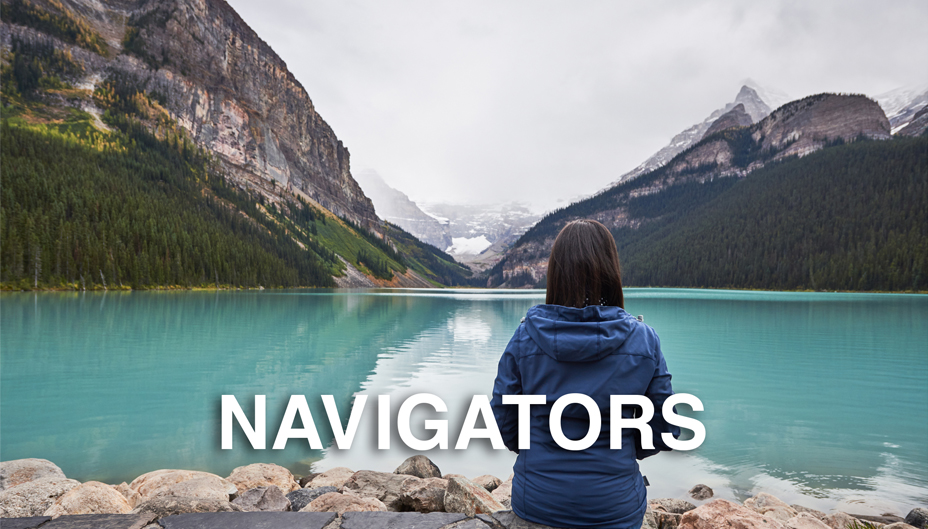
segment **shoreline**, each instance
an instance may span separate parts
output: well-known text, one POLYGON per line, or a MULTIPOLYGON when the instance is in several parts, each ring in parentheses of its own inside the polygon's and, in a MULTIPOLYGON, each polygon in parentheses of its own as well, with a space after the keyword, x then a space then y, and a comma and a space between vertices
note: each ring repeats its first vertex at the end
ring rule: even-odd
MULTIPOLYGON (((156 470, 117 485, 90 481, 82 483, 66 477, 59 467, 45 459, 25 459, 0 462, 0 519, 17 527, 38 527, 63 517, 54 527, 89 527, 99 525, 115 529, 202 528, 260 525, 267 528, 314 527, 321 529, 348 529, 356 527, 467 529, 551 529, 546 526, 522 520, 510 510, 512 475, 505 480, 487 474, 470 479, 459 474, 445 474, 428 458, 420 455, 408 458, 392 473, 338 467, 300 477, 275 464, 256 463, 236 468, 225 478, 207 472, 172 469, 156 470)), ((917 507, 906 513, 885 513, 880 516, 854 514, 835 510, 827 513, 799 505, 789 505, 767 492, 758 492, 741 503, 715 497, 711 487, 699 484, 689 490, 686 498, 649 498, 641 529, 697 529, 709 527, 735 527, 746 529, 928 529, 928 509, 917 507)))

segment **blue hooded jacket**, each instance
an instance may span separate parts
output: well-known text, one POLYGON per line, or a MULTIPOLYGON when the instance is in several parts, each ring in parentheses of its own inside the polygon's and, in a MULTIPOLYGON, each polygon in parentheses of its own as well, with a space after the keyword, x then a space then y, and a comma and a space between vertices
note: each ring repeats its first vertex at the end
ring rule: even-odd
MULTIPOLYGON (((581 309, 554 305, 538 305, 531 308, 514 334, 500 360, 491 405, 504 442, 509 449, 518 453, 512 486, 511 505, 514 512, 525 520, 557 527, 639 528, 647 506, 645 487, 636 460, 670 449, 660 438, 664 431, 679 437, 680 429, 667 423, 660 414, 664 400, 673 394, 670 375, 660 349, 660 342, 654 330, 618 307, 590 306, 581 309), (599 437, 589 449, 570 452, 556 444, 550 432, 549 417, 552 406, 559 397, 570 393, 581 393, 592 397, 601 410, 602 427, 599 437), (622 429, 622 449, 610 450, 610 395, 646 395, 654 404, 654 415, 650 423, 655 450, 642 450, 638 430, 627 428, 622 429), (502 395, 546 395, 546 405, 531 405, 530 448, 518 451, 518 406, 502 404, 502 395)), ((572 404, 564 410, 561 421, 564 435, 575 440, 583 438, 589 430, 589 415, 583 406, 572 404)), ((623 408, 623 417, 632 418, 636 407, 623 408)))

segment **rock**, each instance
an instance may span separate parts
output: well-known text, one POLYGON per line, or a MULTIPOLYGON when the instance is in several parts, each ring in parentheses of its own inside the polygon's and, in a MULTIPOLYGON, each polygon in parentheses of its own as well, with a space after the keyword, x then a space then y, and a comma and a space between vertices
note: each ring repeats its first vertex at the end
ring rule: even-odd
POLYGON ((884 525, 881 529, 917 529, 913 526, 904 522, 895 522, 895 523, 884 525))
POLYGON ((784 522, 798 515, 798 512, 778 498, 770 494, 762 492, 744 501, 744 506, 764 515, 780 521, 784 522))
POLYGON ((433 478, 431 477, 441 478, 442 475, 438 467, 429 459, 425 456, 417 455, 408 458, 393 472, 396 474, 402 474, 409 475, 421 478, 433 478))
POLYGON ((353 470, 343 467, 336 467, 321 473, 314 477, 305 487, 312 488, 318 488, 328 486, 332 486, 341 489, 344 485, 352 476, 355 472, 353 470))
POLYGON ((90 481, 72 488, 67 492, 58 498, 55 503, 43 514, 54 519, 64 515, 95 514, 128 514, 132 509, 125 497, 111 486, 95 481, 90 481))
POLYGON ((907 514, 904 521, 911 526, 921 529, 928 529, 928 509, 922 508, 915 508, 907 514))
POLYGON ((455 477, 467 479, 467 477, 461 474, 446 474, 442 476, 443 479, 450 480, 450 479, 455 477))
POLYGON ((355 473, 342 487, 343 492, 351 492, 359 496, 379 499, 390 509, 395 511, 400 509, 399 499, 404 495, 404 486, 409 482, 417 482, 421 479, 410 475, 379 472, 363 470, 355 473))
POLYGON ((712 489, 706 485, 702 484, 697 484, 688 491, 689 495, 693 498, 699 501, 706 500, 713 497, 714 493, 712 489))
POLYGON ((218 513, 198 513, 184 514, 162 518, 159 525, 155 525, 149 529, 325 529, 338 529, 340 524, 336 521, 336 514, 332 513, 255 512, 249 512, 235 513, 222 512, 218 513))
POLYGON ((424 513, 445 511, 444 500, 448 484, 447 480, 440 478, 429 478, 408 480, 403 484, 401 497, 392 505, 387 505, 391 510, 404 511, 413 511, 424 513))
POLYGON ((829 529, 828 526, 813 514, 807 512, 803 512, 786 521, 786 527, 790 529, 829 529))
POLYGON ((447 489, 444 499, 445 511, 450 512, 462 513, 472 517, 477 514, 489 514, 506 508, 482 487, 467 479, 455 477, 449 480, 447 489))
POLYGON ((502 505, 507 509, 511 507, 511 491, 514 475, 511 474, 507 480, 498 487, 492 491, 491 495, 502 505))
POLYGON ((286 497, 291 503, 290 509, 293 511, 299 511, 315 499, 324 494, 331 492, 337 492, 337 488, 330 486, 329 486, 312 489, 306 488, 291 492, 286 495, 286 497))
POLYGON ((833 529, 846 529, 849 524, 857 522, 857 519, 845 513, 838 511, 825 517, 822 521, 827 525, 833 529))
POLYGON ((481 475, 470 481, 472 481, 486 489, 489 492, 491 492, 500 486, 503 482, 498 478, 491 475, 481 475))
POLYGON ((256 463, 235 468, 227 479, 235 485, 240 493, 253 488, 262 487, 277 486, 284 494, 301 488, 294 478, 291 472, 285 468, 274 464, 256 463))
POLYGON ((302 477, 297 481, 301 488, 305 488, 312 480, 314 478, 320 474, 318 473, 312 473, 302 477))
MULTIPOLYGON (((497 527, 501 526, 507 529, 557 529, 550 526, 528 521, 523 519, 511 511, 502 511, 492 514, 492 516, 484 515, 478 515, 478 518, 497 527)), ((649 529, 643 525, 644 529, 649 529)))
POLYGON ((0 492, 20 484, 44 478, 53 478, 66 479, 65 475, 61 469, 53 463, 44 459, 28 458, 30 459, 23 459, 0 462, 0 492))
POLYGON ((664 510, 653 510, 649 504, 642 522, 642 529, 677 529, 682 518, 682 514, 668 512, 664 510))
POLYGON ((679 524, 679 529, 719 529, 723 528, 742 529, 785 529, 785 525, 776 520, 763 516, 754 510, 723 499, 717 499, 700 506, 682 515, 679 524))
POLYGON ((231 482, 211 473, 196 471, 169 469, 163 469, 150 472, 139 476, 129 484, 130 488, 140 494, 140 501, 144 502, 158 496, 199 497, 205 499, 212 499, 216 501, 228 501, 228 496, 237 494, 238 488, 231 482), (189 481, 195 481, 184 487, 173 487, 177 485, 189 481))
POLYGON ((864 515, 848 513, 851 516, 859 520, 871 522, 882 525, 886 525, 900 522, 904 522, 904 518, 890 514, 885 514, 880 516, 870 515, 864 515))
POLYGON ((649 505, 652 509, 657 511, 661 510, 668 513, 682 514, 696 508, 696 506, 688 501, 672 498, 660 498, 658 499, 648 500, 649 505))
POLYGON ((141 496, 138 492, 132 489, 127 483, 124 482, 120 484, 112 486, 115 490, 124 496, 131 507, 134 508, 139 503, 141 496))
POLYGON ((343 494, 336 492, 329 492, 315 499, 303 508, 300 512, 334 512, 340 515, 349 512, 364 512, 387 511, 386 505, 382 502, 374 498, 363 497, 352 494, 343 494))
POLYGON ((278 487, 272 485, 268 487, 258 487, 250 489, 242 493, 231 502, 241 507, 245 512, 272 511, 289 511, 291 508, 291 502, 281 491, 278 487))
POLYGON ((3 529, 36 529, 51 519, 48 517, 43 516, 41 517, 29 517, 7 518, 2 518, 2 525, 3 529))
POLYGON ((228 501, 219 501, 211 499, 171 496, 159 496, 143 502, 130 512, 134 513, 152 513, 158 518, 178 514, 212 512, 243 512, 242 508, 228 501))
POLYGON ((434 513, 428 514, 409 512, 347 512, 341 519, 341 529, 471 529, 484 528, 489 529, 488 525, 466 525, 467 521, 464 515, 448 513, 434 513))
POLYGON ((24 482, 0 492, 0 518, 30 517, 41 516, 51 507, 58 498, 80 484, 78 481, 60 477, 47 477, 24 482))
POLYGON ((812 515, 818 519, 818 520, 823 521, 827 517, 826 513, 800 505, 792 504, 789 506, 799 513, 807 513, 812 515))

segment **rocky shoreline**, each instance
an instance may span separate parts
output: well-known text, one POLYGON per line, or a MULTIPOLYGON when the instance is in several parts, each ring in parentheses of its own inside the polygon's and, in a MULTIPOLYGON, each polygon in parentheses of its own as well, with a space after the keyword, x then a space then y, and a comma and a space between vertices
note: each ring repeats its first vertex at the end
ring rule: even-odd
MULTIPOLYGON (((461 475, 443 474, 426 456, 413 456, 402 463, 393 473, 338 468, 298 478, 279 465, 257 463, 237 468, 226 478, 205 472, 173 469, 151 471, 128 483, 109 485, 93 481, 83 483, 67 478, 60 468, 45 459, 23 459, 0 463, 0 526, 4 529, 52 528, 153 529, 267 528, 340 529, 366 528, 415 529, 550 529, 521 519, 508 510, 513 476, 504 481, 488 474, 471 479, 461 475)), ((766 529, 928 529, 928 509, 916 508, 906 515, 861 516, 840 512, 825 513, 798 505, 789 505, 770 494, 760 493, 741 504, 713 497, 711 488, 699 484, 688 492, 693 500, 706 502, 698 506, 685 499, 651 499, 641 529, 707 529, 711 528, 766 529)))

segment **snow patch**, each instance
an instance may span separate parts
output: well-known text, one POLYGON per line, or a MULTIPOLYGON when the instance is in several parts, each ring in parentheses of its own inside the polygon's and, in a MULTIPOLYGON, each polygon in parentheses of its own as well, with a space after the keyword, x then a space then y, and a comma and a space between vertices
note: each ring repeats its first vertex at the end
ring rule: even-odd
POLYGON ((475 255, 479 254, 489 247, 493 243, 489 242, 484 234, 477 237, 458 237, 452 238, 452 245, 446 249, 446 253, 453 255, 457 255, 468 254, 475 255))

